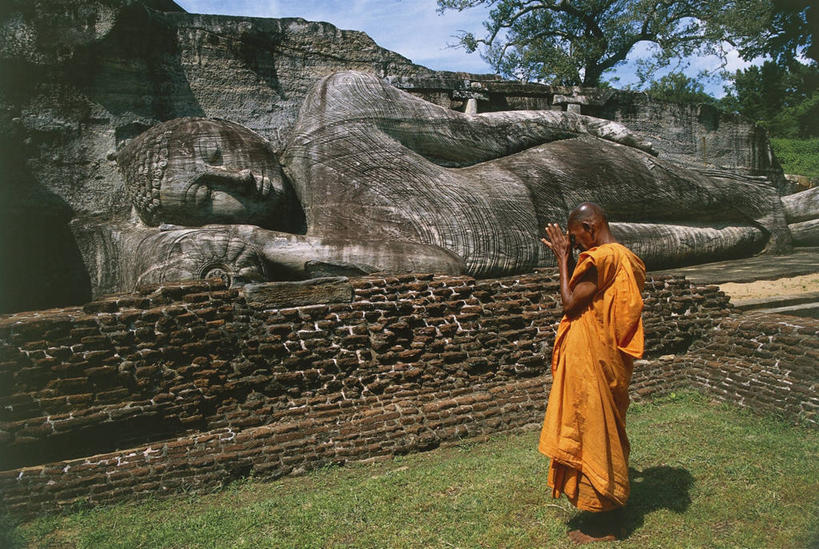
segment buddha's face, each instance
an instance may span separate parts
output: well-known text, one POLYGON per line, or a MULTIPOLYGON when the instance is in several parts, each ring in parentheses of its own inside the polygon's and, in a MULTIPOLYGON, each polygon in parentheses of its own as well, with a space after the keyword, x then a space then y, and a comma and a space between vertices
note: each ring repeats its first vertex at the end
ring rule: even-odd
POLYGON ((186 225, 201 225, 211 223, 241 223, 276 228, 288 207, 292 207, 293 196, 285 182, 280 166, 272 151, 261 137, 246 128, 226 121, 202 119, 183 119, 164 123, 140 136, 124 150, 120 161, 136 206, 142 218, 150 224, 167 223, 186 225))

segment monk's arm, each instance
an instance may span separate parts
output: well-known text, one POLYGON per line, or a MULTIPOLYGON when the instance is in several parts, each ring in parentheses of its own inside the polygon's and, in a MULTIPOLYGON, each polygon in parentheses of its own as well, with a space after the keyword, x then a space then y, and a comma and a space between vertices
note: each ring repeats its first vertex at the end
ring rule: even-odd
POLYGON ((557 224, 549 223, 545 229, 547 237, 540 240, 553 251, 558 263, 563 311, 568 316, 574 316, 580 312, 590 303, 597 291, 597 269, 592 265, 572 289, 569 284, 575 267, 574 257, 572 253, 572 246, 568 234, 564 234, 557 224))
POLYGON ((583 274, 582 278, 576 283, 573 289, 569 287, 569 282, 568 265, 562 263, 560 267, 561 296, 563 307, 563 313, 570 317, 575 316, 588 306, 597 292, 597 273, 596 268, 590 267, 587 272, 583 274))

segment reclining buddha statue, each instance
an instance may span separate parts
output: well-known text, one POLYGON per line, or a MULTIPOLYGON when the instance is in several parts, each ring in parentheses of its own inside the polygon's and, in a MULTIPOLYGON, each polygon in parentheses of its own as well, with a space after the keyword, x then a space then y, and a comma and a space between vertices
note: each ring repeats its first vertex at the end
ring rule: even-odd
POLYGON ((790 243, 783 207, 775 189, 764 181, 721 174, 716 177, 656 156, 650 145, 618 123, 569 112, 519 111, 467 114, 442 108, 394 88, 373 75, 343 71, 321 79, 307 96, 284 149, 277 153, 259 134, 230 121, 199 118, 174 119, 154 126, 127 144, 117 158, 139 221, 124 241, 122 254, 124 285, 219 275, 233 283, 304 278, 325 274, 355 274, 371 272, 435 272, 486 277, 520 273, 550 264, 552 256, 539 240, 547 222, 562 221, 579 202, 593 201, 607 209, 615 235, 656 268, 787 249, 790 243))

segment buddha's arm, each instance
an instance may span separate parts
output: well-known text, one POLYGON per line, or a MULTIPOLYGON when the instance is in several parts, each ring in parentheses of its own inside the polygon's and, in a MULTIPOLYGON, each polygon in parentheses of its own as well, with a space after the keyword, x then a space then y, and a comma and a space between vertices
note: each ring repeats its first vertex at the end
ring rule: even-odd
POLYGON ((429 109, 427 118, 403 117, 382 117, 374 120, 379 129, 408 148, 441 165, 461 167, 510 155, 549 142, 586 135, 629 146, 652 154, 656 154, 649 143, 642 140, 619 123, 566 112, 544 111, 513 111, 468 115, 452 111, 437 112, 429 109))
POLYGON ((412 242, 389 240, 372 241, 329 238, 290 234, 262 229, 254 226, 234 226, 244 240, 258 249, 268 262, 293 273, 304 276, 308 274, 306 268, 307 262, 319 262, 349 266, 364 272, 420 272, 450 274, 461 274, 464 270, 463 260, 455 254, 440 247, 412 242))
POLYGON ((388 85, 373 75, 353 72, 332 74, 320 81, 306 98, 290 146, 297 148, 309 146, 319 134, 369 135, 350 129, 355 127, 383 133, 409 149, 440 165, 451 167, 461 167, 509 155, 547 142, 584 135, 593 136, 639 149, 654 154, 652 147, 619 123, 573 113, 553 111, 509 111, 470 115, 443 108, 388 85))

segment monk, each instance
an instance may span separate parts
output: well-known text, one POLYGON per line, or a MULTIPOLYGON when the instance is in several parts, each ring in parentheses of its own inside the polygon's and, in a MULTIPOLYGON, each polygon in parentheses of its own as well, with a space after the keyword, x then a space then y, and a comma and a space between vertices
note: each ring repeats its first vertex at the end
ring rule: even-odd
POLYGON ((645 280, 645 267, 642 261, 613 237, 604 210, 594 203, 583 203, 571 212, 568 219, 568 233, 564 234, 557 224, 548 224, 543 242, 555 254, 559 268, 561 296, 564 313, 557 332, 552 358, 553 382, 539 444, 539 451, 551 458, 548 474, 548 483, 555 498, 563 494, 579 509, 597 513, 593 531, 572 530, 569 537, 579 543, 617 539, 618 523, 617 510, 624 506, 629 496, 628 464, 629 444, 625 428, 626 413, 629 403, 628 387, 631 379, 634 358, 641 358, 644 348, 644 335, 641 314, 643 306, 641 295, 645 280), (573 247, 581 251, 575 267, 572 252, 573 247))

